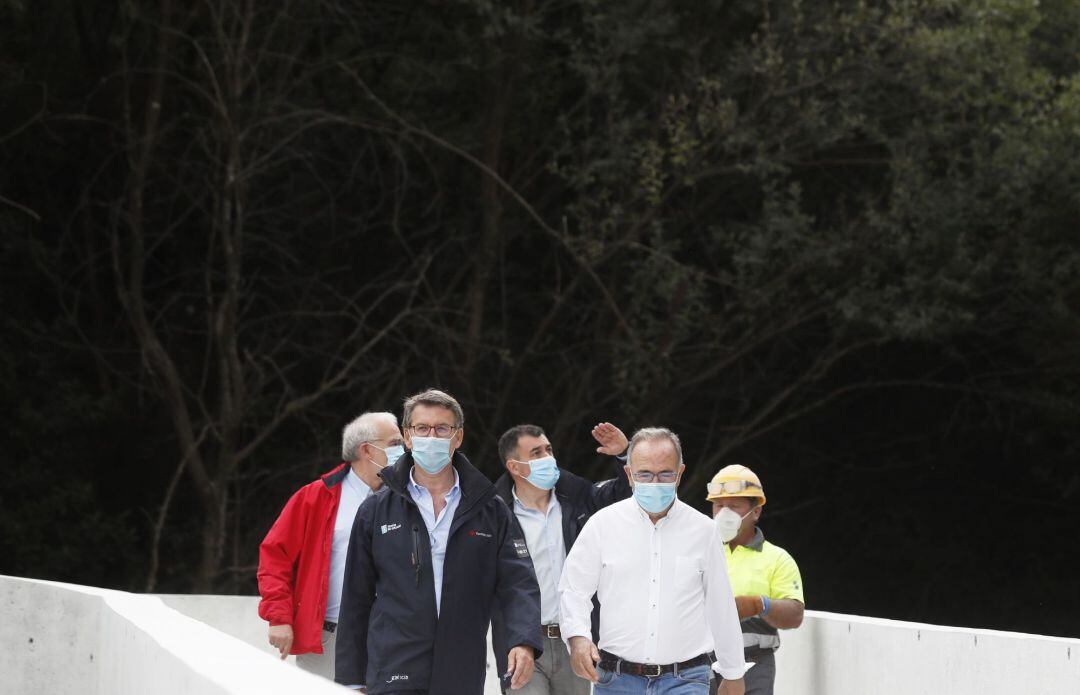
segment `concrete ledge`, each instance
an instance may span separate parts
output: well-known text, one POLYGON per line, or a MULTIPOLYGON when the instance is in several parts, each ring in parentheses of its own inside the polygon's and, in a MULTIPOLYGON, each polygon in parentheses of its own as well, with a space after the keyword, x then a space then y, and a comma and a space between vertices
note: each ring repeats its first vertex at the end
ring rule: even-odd
POLYGON ((166 606, 160 598, 65 584, 0 576, 0 605, 5 606, 5 620, 0 621, 0 692, 27 694, 69 690, 85 695, 119 695, 134 694, 177 695, 196 693, 211 695, 266 695, 304 692, 311 695, 328 695, 349 691, 294 667, 254 647, 166 606))
MULTIPOLYGON (((29 695, 73 691, 83 695, 155 694, 260 695, 293 694, 327 695, 350 692, 279 659, 266 640, 266 624, 256 615, 258 597, 174 595, 150 596, 0 575, 0 694, 29 695)), ((783 632, 779 654, 776 695, 1012 695, 1016 693, 1071 693, 1080 691, 1080 640, 987 630, 968 629, 809 611, 802 628, 783 632)), ((498 682, 490 656, 486 694, 499 695, 498 682)))
MULTIPOLYGON (((269 646, 267 638, 267 624, 258 617, 257 608, 259 601, 259 596, 179 595, 161 595, 162 599, 165 603, 188 616, 201 621, 262 651, 276 655, 276 650, 269 646)), ((485 695, 501 695, 498 676, 490 647, 490 632, 488 636, 487 673, 485 683, 485 695)), ((294 661, 294 657, 289 657, 288 661, 294 661)))
POLYGON ((0 576, 0 602, 3 618, 0 622, 0 693, 50 693, 66 689, 89 689, 91 693, 97 693, 103 658, 100 640, 103 605, 100 591, 49 582, 29 580, 0 576))
POLYGON ((1046 637, 1020 633, 950 627, 812 611, 807 611, 803 626, 793 631, 781 631, 782 646, 777 654, 776 694, 841 695, 991 695, 1021 693, 1080 693, 1080 639, 1046 637))

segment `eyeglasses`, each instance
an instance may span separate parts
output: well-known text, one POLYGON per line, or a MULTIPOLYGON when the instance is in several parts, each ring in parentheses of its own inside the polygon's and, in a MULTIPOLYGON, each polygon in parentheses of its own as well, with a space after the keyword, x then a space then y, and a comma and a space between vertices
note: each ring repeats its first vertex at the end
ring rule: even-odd
POLYGON ((433 426, 424 424, 412 425, 409 429, 416 435, 422 437, 427 437, 432 435, 443 439, 451 437, 458 427, 444 424, 433 426))
POLYGON ((388 446, 403 446, 403 440, 399 437, 388 438, 382 438, 370 440, 366 443, 381 442, 386 442, 388 446))
POLYGON ((672 483, 676 481, 678 477, 677 472, 671 471, 663 471, 658 474, 648 471, 639 471, 632 473, 635 481, 648 484, 655 481, 662 483, 672 483))
POLYGON ((715 483, 711 482, 707 484, 708 495, 736 494, 750 488, 755 488, 761 490, 760 486, 752 482, 743 480, 732 480, 715 483))

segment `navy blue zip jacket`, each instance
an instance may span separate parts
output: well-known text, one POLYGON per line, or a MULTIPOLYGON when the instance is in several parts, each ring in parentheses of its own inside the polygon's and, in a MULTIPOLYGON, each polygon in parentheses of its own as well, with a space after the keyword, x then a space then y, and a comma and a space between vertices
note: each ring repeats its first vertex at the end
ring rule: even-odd
POLYGON ((456 451, 452 463, 458 473, 461 498, 451 525, 444 562, 441 613, 437 613, 429 538, 422 516, 407 490, 413 459, 408 451, 391 467, 379 472, 386 485, 361 505, 354 522, 348 549, 336 643, 335 681, 345 685, 366 685, 369 694, 408 690, 426 691, 430 695, 483 695, 486 670, 487 631, 493 607, 498 605, 505 619, 508 646, 529 645, 539 656, 544 646, 539 634, 540 592, 520 526, 503 501, 496 496, 491 482, 456 451))
MULTIPOLYGON (((562 527, 565 550, 569 552, 585 524, 596 511, 616 502, 626 499, 633 494, 623 467, 625 460, 615 457, 615 478, 594 483, 560 467, 560 476, 553 491, 559 502, 562 512, 562 527)), ((506 672, 508 651, 512 643, 512 632, 510 623, 496 607, 492 620, 492 644, 499 675, 506 672)), ((514 502, 512 493, 513 483, 508 473, 504 473, 495 483, 495 492, 512 510, 514 502)), ((599 604, 595 597, 592 615, 592 636, 594 644, 599 642, 599 604)), ((551 648, 564 648, 564 645, 550 644, 551 648)), ((504 692, 506 683, 500 684, 504 692)))

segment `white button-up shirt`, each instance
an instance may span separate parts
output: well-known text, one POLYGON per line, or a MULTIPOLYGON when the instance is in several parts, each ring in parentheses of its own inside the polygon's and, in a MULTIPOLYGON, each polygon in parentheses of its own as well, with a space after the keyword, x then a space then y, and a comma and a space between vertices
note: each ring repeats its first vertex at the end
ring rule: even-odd
POLYGON ((413 475, 413 469, 410 469, 410 481, 406 489, 418 507, 429 535, 437 614, 441 614, 441 596, 443 587, 444 563, 451 525, 461 499, 458 471, 454 469, 454 486, 444 495, 445 505, 437 517, 434 510, 434 501, 429 491, 417 483, 413 475))
POLYGON ((526 542, 532 561, 541 596, 541 623, 546 625, 559 623, 559 602, 558 585, 563 568, 566 554, 562 528, 562 511, 556 495, 551 492, 546 513, 526 506, 520 501, 512 487, 514 503, 514 512, 525 535, 526 542))
POLYGON ((715 650, 717 659, 716 668, 725 679, 734 680, 742 677, 745 670, 741 631, 727 571, 723 547, 712 520, 677 499, 666 516, 654 525, 632 497, 597 512, 586 524, 567 557, 560 583, 561 633, 568 645, 572 636, 591 638, 591 597, 597 593, 601 606, 599 647, 628 661, 664 665, 684 661, 715 650))
POLYGON ((334 525, 329 568, 329 583, 325 616, 326 621, 337 623, 339 615, 347 550, 354 520, 359 507, 371 493, 371 489, 351 468, 342 481, 342 490, 334 525))

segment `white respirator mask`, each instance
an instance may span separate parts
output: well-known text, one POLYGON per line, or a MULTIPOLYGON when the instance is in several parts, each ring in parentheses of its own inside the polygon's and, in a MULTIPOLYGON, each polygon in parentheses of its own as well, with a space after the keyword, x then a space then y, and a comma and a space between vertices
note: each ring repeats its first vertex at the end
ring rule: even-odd
POLYGON ((723 543, 728 543, 737 536, 742 522, 753 510, 752 507, 746 514, 741 516, 729 507, 723 507, 714 518, 714 521, 723 543))

